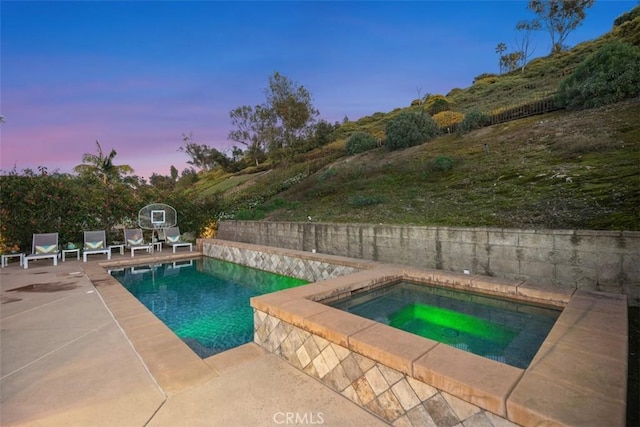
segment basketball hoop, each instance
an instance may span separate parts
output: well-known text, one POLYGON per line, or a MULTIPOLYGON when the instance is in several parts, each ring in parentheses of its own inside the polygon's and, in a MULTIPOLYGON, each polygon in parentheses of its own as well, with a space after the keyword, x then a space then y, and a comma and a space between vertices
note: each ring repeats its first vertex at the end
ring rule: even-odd
POLYGON ((140 209, 138 216, 138 223, 141 228, 145 229, 156 230, 160 228, 174 227, 177 223, 177 214, 175 209, 167 204, 156 203, 154 204, 150 204, 140 209))
POLYGON ((155 242, 154 238, 159 238, 158 231, 164 228, 177 226, 177 214, 175 209, 167 204, 156 203, 147 205, 140 209, 138 216, 138 223, 140 228, 152 230, 152 246, 155 251, 155 242))

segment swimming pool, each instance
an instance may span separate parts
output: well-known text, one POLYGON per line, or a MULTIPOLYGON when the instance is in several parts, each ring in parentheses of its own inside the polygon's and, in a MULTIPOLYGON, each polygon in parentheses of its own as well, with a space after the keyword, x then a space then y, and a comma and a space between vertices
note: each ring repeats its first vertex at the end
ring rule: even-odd
POLYGON ((527 368, 560 314, 560 310, 471 293, 403 281, 399 281, 374 290, 368 291, 333 302, 329 305, 387 325, 519 368, 527 368))
POLYGON ((199 356, 205 358, 253 340, 253 311, 249 303, 249 298, 309 283, 303 280, 271 273, 228 262, 210 258, 200 258, 191 260, 131 267, 110 271, 111 275, 116 279, 157 317, 161 320, 199 356))

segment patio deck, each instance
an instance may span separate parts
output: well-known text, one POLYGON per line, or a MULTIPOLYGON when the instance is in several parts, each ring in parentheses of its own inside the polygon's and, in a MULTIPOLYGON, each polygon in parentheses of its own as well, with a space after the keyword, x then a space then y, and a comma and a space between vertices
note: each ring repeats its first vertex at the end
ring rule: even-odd
MULTIPOLYGON (((150 340, 144 358, 114 317, 113 310, 130 310, 126 302, 109 306, 93 282, 87 278, 87 270, 98 269, 104 257, 95 257, 87 263, 72 259, 53 266, 49 260, 34 261, 26 271, 15 262, 0 270, 1 312, 0 355, 0 426, 110 425, 125 426, 189 426, 198 425, 253 426, 290 424, 294 421, 333 426, 381 426, 387 424, 272 354, 251 343, 196 363, 194 376, 182 376, 168 369, 162 374, 163 365, 174 366, 165 358, 167 345, 174 350, 178 344, 153 340, 166 331, 145 329, 141 337, 150 340)), ((114 254, 111 261, 131 262, 130 254, 114 254)), ((151 259, 154 255, 136 254, 135 260, 151 259)), ((141 320, 143 315, 139 312, 130 320, 141 320)), ((156 254, 171 259, 177 256, 156 254)))

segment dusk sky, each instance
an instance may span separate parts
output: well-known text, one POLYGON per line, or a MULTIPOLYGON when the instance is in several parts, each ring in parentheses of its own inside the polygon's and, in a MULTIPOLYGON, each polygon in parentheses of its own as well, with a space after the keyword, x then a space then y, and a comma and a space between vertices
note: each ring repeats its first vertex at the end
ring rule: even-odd
MULTIPOLYGON (((0 168, 4 172, 44 166, 50 171, 71 172, 85 153, 96 153, 96 139, 105 151, 117 150, 115 163, 132 165, 137 176, 169 175, 171 165, 183 171, 189 158, 179 150, 183 134, 193 133, 194 141, 226 152, 234 144, 226 138, 231 128, 229 112, 238 106, 263 104, 269 76, 277 71, 310 91, 321 118, 332 122, 361 117, 409 105, 419 92, 447 94, 452 88, 468 88, 479 73, 498 72, 497 43, 504 42, 513 50, 517 21, 533 18, 526 1, 476 1, 280 2, 210 1, 42 2, 0 1, 0 112, 5 121, 0 127, 0 168)), ((638 2, 596 0, 582 25, 566 41, 569 46, 598 37, 611 29, 614 19, 635 6, 638 2)), ((535 33, 535 57, 548 55, 551 40, 546 32, 535 33)))

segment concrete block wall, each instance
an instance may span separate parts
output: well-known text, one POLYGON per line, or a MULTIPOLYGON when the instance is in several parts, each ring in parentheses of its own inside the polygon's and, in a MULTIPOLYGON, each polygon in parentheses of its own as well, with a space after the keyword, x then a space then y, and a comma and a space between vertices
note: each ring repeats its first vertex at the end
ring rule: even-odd
POLYGON ((597 290, 627 294, 632 305, 640 305, 640 232, 621 231, 497 229, 492 228, 424 227, 394 225, 307 223, 249 221, 225 221, 220 223, 217 237, 226 240, 342 256, 452 271, 516 279, 522 279, 560 287, 597 290))

